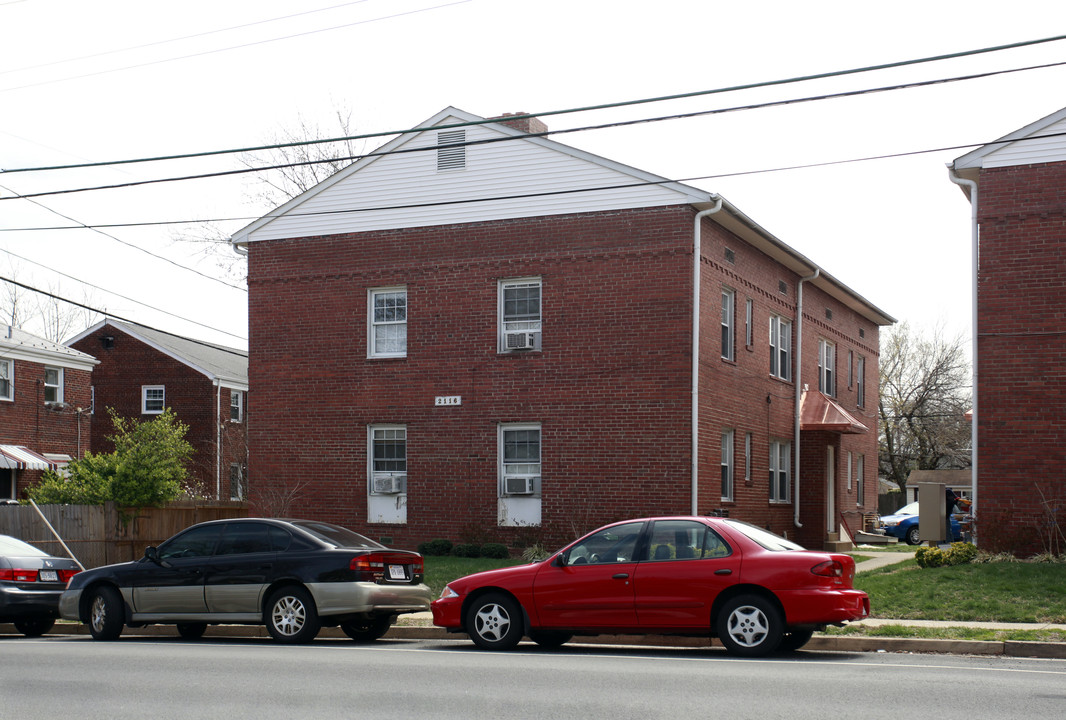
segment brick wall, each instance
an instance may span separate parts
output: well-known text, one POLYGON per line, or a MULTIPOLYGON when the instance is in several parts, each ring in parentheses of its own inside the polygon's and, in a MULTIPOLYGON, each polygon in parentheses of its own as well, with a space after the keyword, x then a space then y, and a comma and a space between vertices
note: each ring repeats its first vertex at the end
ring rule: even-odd
POLYGON ((1066 204, 1062 190, 1066 185, 1066 162, 982 170, 979 201, 980 247, 978 294, 978 537, 983 546, 1026 553, 1044 551, 1058 534, 1058 548, 1062 550, 1066 511, 1049 509, 1066 507, 1066 480, 1063 473, 1066 438, 1062 419, 1066 410, 1066 303, 1066 204))
MULTIPOLYGON (((692 207, 679 206, 252 243, 249 257, 250 379, 256 414, 249 428, 251 494, 264 513, 283 505, 287 513, 335 521, 406 546, 436 537, 558 542, 609 520, 653 514, 689 514, 690 486, 692 207), (538 528, 497 528, 497 426, 508 422, 538 422, 542 429, 542 525, 538 528), (367 425, 394 422, 407 427, 407 524, 367 524, 367 425), (497 353, 497 286, 500 279, 539 276, 543 284, 542 351, 511 355, 497 353), (400 285, 408 288, 407 358, 367 360, 367 290, 400 285), (435 396, 462 396, 461 406, 434 407, 435 396)), ((793 384, 769 378, 768 319, 771 311, 794 318, 796 275, 705 219, 701 351, 700 513, 722 509, 794 536, 791 506, 768 503, 768 447, 770 436, 792 442, 793 384), (734 361, 720 359, 721 285, 737 290, 738 350, 734 361), (736 428, 737 491, 733 502, 723 507, 720 490, 721 430, 736 428), (743 346, 744 299, 755 300, 754 343, 743 346), (751 482, 743 480, 743 433, 754 434, 751 482)), ((849 342, 861 324, 851 311, 808 288, 811 333, 821 312, 825 333, 849 342), (832 306, 836 320, 826 324, 823 310, 832 306)), ((876 407, 877 327, 865 324, 866 339, 868 406, 876 407)), ((868 437, 868 503, 876 503, 876 432, 868 437)))

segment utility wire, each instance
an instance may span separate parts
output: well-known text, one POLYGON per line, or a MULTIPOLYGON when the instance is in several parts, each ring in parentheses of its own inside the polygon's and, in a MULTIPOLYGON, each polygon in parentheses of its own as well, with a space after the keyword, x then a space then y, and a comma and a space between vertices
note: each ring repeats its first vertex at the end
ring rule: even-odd
POLYGON ((387 20, 439 9, 469 2, 474 0, 456 0, 443 4, 345 24, 324 28, 232 46, 199 52, 181 56, 168 58, 78 75, 5 88, 0 88, 0 93, 25 89, 123 71, 205 56, 286 40, 387 20))
POLYGON ((114 314, 34 287, 0 275, 0 280, 31 291, 90 311, 106 317, 153 330, 167 335, 243 357, 247 357, 247 353, 215 344, 190 338, 147 325, 143 323, 114 314))
MULTIPOLYGON (((916 156, 920 155, 960 150, 973 147, 1017 141, 991 141, 939 147, 935 148, 804 164, 681 178, 641 181, 585 188, 547 191, 429 202, 317 211, 313 212, 242 216, 92 225, 0 228, 0 232, 20 232, 107 228, 124 228, 206 223, 217 223, 274 219, 282 217, 293 218, 331 216, 393 210, 411 210, 512 200, 613 191, 658 185, 662 186, 724 178, 790 171, 916 156)), ((1064 132, 1025 138, 1031 140, 1065 136, 1064 132)))
MULTIPOLYGON (((384 151, 373 151, 365 154, 309 160, 298 162, 136 181, 114 184, 29 193, 18 197, 24 199, 102 190, 120 189, 146 185, 223 177, 340 161, 359 161, 367 158, 435 151, 442 149, 485 145, 541 137, 667 121, 834 99, 976 79, 991 76, 1066 65, 1064 61, 1054 63, 910 83, 758 103, 723 108, 583 126, 573 128, 490 138, 453 143, 400 148, 384 151)), ((993 142, 968 144, 895 155, 875 156, 871 159, 966 148, 993 142)), ((408 132, 436 131, 459 125, 441 125, 430 128, 419 128, 408 132)), ((837 164, 837 161, 782 168, 791 169, 837 164)), ((714 176, 704 176, 698 179, 750 174, 743 172, 714 176)), ((500 118, 465 124, 500 123, 500 118)), ((18 199, 11 197, 0 197, 0 201, 18 199)))
POLYGON ((247 340, 244 337, 218 329, 137 300, 113 291, 103 288, 27 258, 5 249, 0 248, 6 254, 50 271, 76 282, 155 311, 186 322, 223 334, 242 340, 247 340))
MULTIPOLYGON (((1066 40, 1066 34, 1051 37, 932 56, 921 58, 775 80, 758 82, 663 96, 653 97, 509 116, 509 120, 545 117, 655 103, 683 99, 832 78, 984 54, 1066 40)), ((8 173, 58 170, 161 161, 253 152, 300 146, 386 137, 423 132, 427 128, 407 128, 403 129, 332 138, 190 153, 65 165, 4 169, 0 173, 8 173)), ((435 131, 500 122, 499 118, 434 126, 435 131)))
POLYGON ((19 195, 7 187, 0 185, 0 189, 16 194, 15 197, 25 199, 43 209, 76 224, 75 228, 87 229, 102 235, 122 244, 179 268, 228 287, 246 292, 246 289, 186 266, 134 244, 123 240, 111 234, 104 232, 97 227, 88 225, 32 199, 19 195))

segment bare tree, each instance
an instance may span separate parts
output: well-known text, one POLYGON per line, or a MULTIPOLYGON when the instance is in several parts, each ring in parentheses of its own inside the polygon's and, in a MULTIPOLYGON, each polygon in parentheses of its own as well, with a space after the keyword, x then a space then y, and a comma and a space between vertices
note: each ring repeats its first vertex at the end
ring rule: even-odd
MULTIPOLYGON (((4 281, 0 295, 0 321, 56 343, 61 343, 72 335, 97 321, 100 314, 59 299, 63 294, 62 288, 52 282, 42 289, 45 293, 36 293, 21 286, 4 281)), ((92 294, 84 294, 79 301, 84 305, 93 306, 92 294)), ((11 262, 9 278, 18 278, 20 273, 15 264, 11 262)))
MULTIPOLYGON (((362 151, 363 144, 350 140, 305 144, 309 141, 324 140, 334 137, 346 138, 352 135, 350 109, 336 109, 334 114, 338 130, 328 134, 322 127, 299 116, 294 126, 283 128, 267 144, 283 146, 266 151, 242 153, 238 161, 246 168, 258 171, 249 176, 250 182, 245 192, 245 201, 259 212, 278 207, 314 187, 351 163, 362 151)), ((177 241, 199 244, 203 255, 211 257, 229 277, 243 281, 246 274, 243 258, 237 256, 229 245, 229 233, 213 223, 201 223, 174 236, 177 241)))
POLYGON ((928 337, 921 336, 904 323, 889 331, 882 339, 880 360, 879 439, 879 468, 881 476, 894 481, 903 490, 911 470, 960 469, 970 466, 970 425, 965 416, 971 405, 971 375, 961 338, 947 339, 939 327, 928 337))

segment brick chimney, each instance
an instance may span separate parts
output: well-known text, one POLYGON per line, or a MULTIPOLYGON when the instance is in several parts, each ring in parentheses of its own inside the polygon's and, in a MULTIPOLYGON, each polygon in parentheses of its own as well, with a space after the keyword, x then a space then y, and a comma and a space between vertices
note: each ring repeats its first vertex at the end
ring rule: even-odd
POLYGON ((547 132, 548 128, 542 121, 535 117, 520 117, 528 114, 523 112, 505 113, 503 115, 492 118, 493 120, 500 119, 503 124, 528 134, 535 134, 547 132), (507 118, 518 118, 508 120, 507 118))

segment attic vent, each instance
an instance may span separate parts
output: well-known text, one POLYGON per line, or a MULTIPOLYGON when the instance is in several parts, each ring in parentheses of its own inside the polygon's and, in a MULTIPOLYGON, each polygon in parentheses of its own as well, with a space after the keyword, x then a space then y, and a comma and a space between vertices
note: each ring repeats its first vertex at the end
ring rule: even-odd
POLYGON ((864 338, 865 336, 865 330, 862 328, 859 329, 859 334, 860 338, 864 338))
POLYGON ((783 281, 779 281, 779 292, 783 294, 787 294, 788 290, 788 285, 783 281))
POLYGON ((727 262, 731 263, 735 263, 735 254, 733 250, 729 248, 725 248, 725 258, 727 262))
POLYGON ((831 321, 833 317, 833 313, 831 309, 827 308, 825 310, 826 319, 831 321))
POLYGON ((437 171, 464 169, 466 165, 466 148, 464 144, 466 140, 466 130, 455 130, 438 132, 437 141, 437 171))

